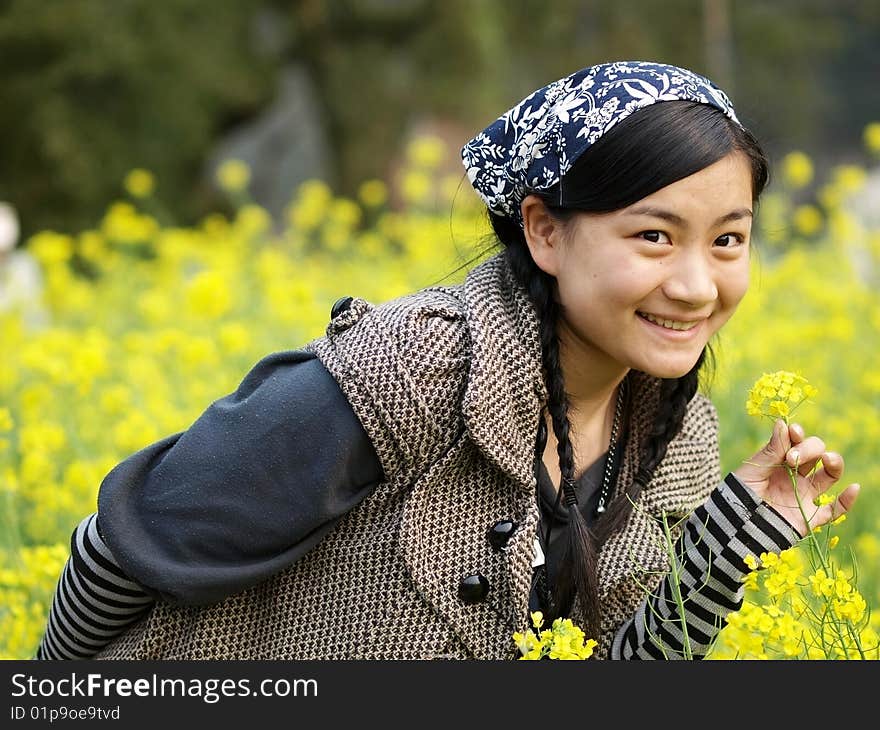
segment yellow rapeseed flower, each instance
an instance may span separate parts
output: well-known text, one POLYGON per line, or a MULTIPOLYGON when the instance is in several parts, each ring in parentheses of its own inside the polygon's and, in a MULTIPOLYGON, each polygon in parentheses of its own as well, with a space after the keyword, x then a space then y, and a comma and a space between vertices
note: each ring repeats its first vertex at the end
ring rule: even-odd
POLYGON ((360 207, 353 201, 344 197, 339 197, 333 200, 328 212, 328 222, 332 225, 336 225, 344 229, 350 230, 356 227, 360 222, 362 213, 360 207))
POLYGON ((746 404, 747 415, 766 416, 774 419, 781 418, 787 422, 792 413, 801 403, 817 395, 818 390, 814 387, 799 373, 786 371, 778 371, 771 373, 764 373, 754 384, 749 392, 746 404))
POLYGON ((795 189, 805 188, 812 181, 814 172, 812 160, 807 154, 799 151, 794 151, 789 153, 783 158, 781 167, 783 178, 788 185, 795 189))
POLYGON ((794 210, 792 217, 795 229, 803 235, 810 236, 814 235, 822 229, 823 217, 820 211, 816 206, 810 205, 801 205, 794 210))
POLYGON ((414 204, 418 204, 427 202, 432 190, 432 180, 430 176, 419 170, 407 170, 403 176, 401 183, 401 191, 404 198, 408 203, 414 204))
POLYGON ((159 226, 156 220, 150 216, 139 213, 135 207, 128 203, 119 201, 112 204, 107 210, 101 223, 101 232, 110 240, 122 242, 139 242, 151 239, 159 231, 159 226))
POLYGON ((28 250, 43 264, 47 266, 67 262, 72 256, 74 247, 73 240, 71 236, 47 230, 38 233, 31 237, 27 244, 28 250))
POLYGON ((155 187, 155 179, 151 172, 142 168, 134 168, 126 176, 124 180, 124 186, 127 192, 132 196, 136 198, 145 198, 151 195, 155 187))
POLYGON ((865 169, 859 165, 849 164, 835 166, 832 171, 832 184, 840 190, 843 195, 850 195, 860 191, 864 186, 867 179, 867 173, 865 169))
POLYGON ((231 286, 225 277, 217 271, 206 270, 196 274, 186 287, 186 298, 189 309, 193 314, 210 319, 218 318, 227 313, 232 308, 232 297, 231 286))
POLYGON ((294 229, 309 232, 319 227, 324 221, 333 200, 333 194, 331 189, 324 181, 315 179, 305 181, 298 186, 296 198, 288 209, 288 219, 290 224, 294 229))
POLYGON ((216 179, 220 186, 225 190, 233 193, 242 191, 247 188, 251 177, 251 171, 249 166, 244 161, 237 159, 228 159, 221 163, 217 169, 216 174, 216 179))
POLYGON ((388 190, 387 185, 381 180, 375 178, 362 182, 358 189, 358 197, 362 204, 369 208, 376 208, 385 204, 388 198, 388 190))
MULTIPOLYGON (((543 659, 564 660, 583 660, 591 657, 595 648, 598 644, 594 639, 586 639, 583 631, 569 619, 555 618, 551 628, 541 631, 537 636, 533 629, 528 629, 525 633, 515 632, 512 636, 521 655, 519 660, 539 660, 543 659)), ((537 611, 530 614, 534 629, 539 630, 544 624, 543 612, 537 611)))
POLYGON ((248 327, 240 322, 230 322, 222 325, 218 334, 220 343, 223 349, 227 352, 235 354, 245 353, 251 343, 252 339, 248 327))
POLYGON ((430 169, 435 168, 441 163, 446 152, 446 147, 442 139, 438 137, 425 135, 418 137, 410 142, 407 148, 406 153, 407 160, 412 164, 419 167, 430 169))
POLYGON ((6 407, 0 407, 0 433, 5 433, 11 431, 14 425, 14 422, 10 410, 6 407))
POLYGON ((867 150, 873 154, 880 154, 880 122, 872 122, 865 126, 863 134, 864 143, 867 150))
POLYGON ((250 239, 260 235, 268 231, 272 225, 272 219, 270 214, 264 207, 254 204, 247 204, 238 209, 234 225, 237 231, 246 239, 250 239))

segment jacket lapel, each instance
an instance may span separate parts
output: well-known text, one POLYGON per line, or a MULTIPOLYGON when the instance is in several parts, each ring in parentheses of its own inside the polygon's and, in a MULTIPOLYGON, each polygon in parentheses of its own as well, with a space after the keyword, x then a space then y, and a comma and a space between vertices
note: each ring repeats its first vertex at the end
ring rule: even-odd
POLYGON ((502 253, 471 270, 462 287, 472 350, 470 368, 463 404, 464 423, 472 441, 491 462, 514 480, 518 487, 534 494, 535 483, 533 467, 534 445, 541 412, 548 396, 542 373, 538 315, 526 294, 515 281, 502 253))
POLYGON ((404 559, 419 592, 452 627, 456 635, 478 659, 516 654, 511 632, 526 629, 538 512, 534 466, 535 440, 546 391, 542 376, 537 314, 523 291, 517 286, 501 254, 473 268, 457 292, 463 301, 472 350, 462 409, 466 432, 457 444, 415 484, 404 505, 400 534, 404 559), (459 598, 457 589, 462 579, 479 573, 490 582, 486 600, 468 605, 459 598), (495 521, 514 520, 518 527, 503 550, 493 549, 487 536, 495 521), (442 535, 443 560, 437 560, 438 535, 442 535))

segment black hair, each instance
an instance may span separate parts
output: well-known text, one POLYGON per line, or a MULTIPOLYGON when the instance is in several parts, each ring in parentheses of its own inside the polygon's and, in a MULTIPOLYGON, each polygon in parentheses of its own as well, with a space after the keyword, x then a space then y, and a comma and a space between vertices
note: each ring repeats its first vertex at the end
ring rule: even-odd
MULTIPOLYGON (((608 212, 626 207, 664 187, 701 170, 735 151, 747 156, 752 170, 752 200, 756 203, 769 178, 768 161, 755 136, 710 105, 682 100, 656 103, 635 112, 608 131, 577 159, 560 184, 537 193, 552 215, 564 220, 576 211, 608 212)), ((611 503, 590 529, 576 505, 569 510, 568 537, 554 592, 550 618, 569 613, 576 593, 583 611, 587 635, 598 638, 602 618, 598 598, 597 555, 602 544, 626 523, 634 501, 649 481, 671 442, 681 428, 687 406, 698 390, 701 367, 714 361, 708 343, 691 370, 679 378, 662 379, 658 410, 652 428, 641 446, 639 469, 632 484, 611 503)), ((489 212, 490 221, 515 277, 536 308, 540 322, 543 366, 548 390, 548 408, 557 442, 562 488, 574 488, 574 451, 569 437, 568 403, 560 360, 557 327, 561 308, 555 297, 555 279, 534 264, 521 226, 510 218, 489 212)))

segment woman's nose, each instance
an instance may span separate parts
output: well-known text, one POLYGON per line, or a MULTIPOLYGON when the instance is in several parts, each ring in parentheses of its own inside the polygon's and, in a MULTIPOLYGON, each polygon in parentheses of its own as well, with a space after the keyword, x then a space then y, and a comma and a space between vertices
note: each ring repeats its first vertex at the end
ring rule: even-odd
POLYGON ((663 287, 664 292, 668 298, 688 303, 693 306, 699 306, 715 301, 718 296, 718 289, 715 277, 716 273, 709 258, 700 251, 686 251, 682 250, 670 267, 668 276, 663 287))

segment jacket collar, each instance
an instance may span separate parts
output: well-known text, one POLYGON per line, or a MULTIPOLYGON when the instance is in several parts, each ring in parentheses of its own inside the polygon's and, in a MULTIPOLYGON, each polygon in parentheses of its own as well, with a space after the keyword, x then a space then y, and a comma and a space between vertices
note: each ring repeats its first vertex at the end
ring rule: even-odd
POLYGON ((463 291, 471 344, 471 362, 463 403, 464 423, 472 440, 491 462, 508 474, 523 488, 531 488, 533 481, 533 465, 535 438, 542 409, 548 397, 542 373, 539 321, 535 308, 515 279, 502 252, 473 268, 464 280, 463 291))

